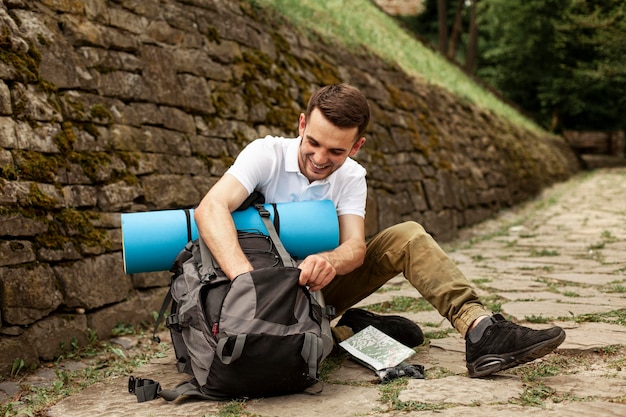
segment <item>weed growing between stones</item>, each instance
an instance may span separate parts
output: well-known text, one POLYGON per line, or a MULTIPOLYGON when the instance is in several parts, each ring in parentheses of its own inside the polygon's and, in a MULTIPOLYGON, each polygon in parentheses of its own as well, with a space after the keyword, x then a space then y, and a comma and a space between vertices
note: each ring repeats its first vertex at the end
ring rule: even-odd
MULTIPOLYGON (((606 369, 605 377, 609 379, 606 384, 610 385, 610 378, 615 378, 615 372, 620 372, 626 364, 626 359, 625 355, 626 347, 622 345, 612 345, 583 353, 569 354, 565 352, 554 353, 540 360, 511 369, 506 372, 519 376, 524 384, 524 389, 519 398, 511 402, 522 405, 545 408, 546 402, 559 403, 565 401, 589 401, 594 399, 593 397, 585 398, 577 397, 569 393, 560 392, 549 386, 544 378, 576 374, 601 369, 606 369)), ((610 400, 617 402, 624 402, 623 396, 610 400)))
POLYGON ((336 370, 340 367, 343 362, 348 356, 346 352, 338 350, 335 350, 323 361, 320 367, 319 374, 320 372, 320 380, 326 382, 330 382, 330 375, 336 370))
POLYGON ((525 320, 529 322, 529 323, 533 323, 542 324, 548 323, 552 320, 548 317, 543 317, 543 315, 542 314, 538 315, 539 316, 532 314, 534 315, 529 316, 525 316, 525 320))
POLYGON ((603 292, 612 293, 626 293, 626 285, 616 284, 611 284, 608 288, 603 291, 603 292))
POLYGON ((496 294, 492 294, 487 296, 479 297, 482 304, 489 310, 494 313, 502 313, 502 304, 506 302, 506 299, 496 294))
POLYGON ((399 400, 398 398, 402 390, 405 389, 408 383, 408 378, 401 378, 379 385, 379 387, 381 394, 379 401, 388 406, 388 410, 401 411, 407 412, 412 411, 442 410, 448 407, 444 404, 420 403, 419 402, 411 401, 404 402, 399 400))
POLYGON ((617 310, 611 311, 603 313, 591 313, 579 315, 580 316, 559 318, 559 319, 564 321, 569 320, 573 320, 578 323, 589 322, 599 322, 615 324, 626 326, 626 309, 619 309, 617 310))
MULTIPOLYGON (((106 378, 117 376, 128 376, 136 368, 147 363, 156 358, 164 357, 168 347, 165 343, 157 344, 152 343, 151 335, 134 329, 133 333, 138 340, 137 344, 133 349, 124 350, 106 341, 98 341, 94 331, 90 332, 90 344, 84 347, 79 347, 77 343, 71 343, 72 350, 47 366, 54 369, 54 377, 46 384, 39 386, 29 385, 27 381, 20 384, 22 389, 17 397, 0 405, 0 416, 7 417, 20 415, 35 416, 40 415, 46 409, 66 397, 82 390, 106 378), (68 362, 78 362, 87 366, 69 367, 64 365, 68 362)), ((24 369, 17 361, 15 366, 16 370, 12 376, 17 378, 24 369)), ((24 381, 25 375, 20 381, 24 381)))
POLYGON ((533 257, 549 257, 558 256, 561 254, 556 250, 544 249, 538 250, 534 250, 534 248, 531 252, 530 256, 533 257))
POLYGON ((391 301, 387 301, 367 306, 367 309, 379 313, 402 312, 413 312, 430 311, 434 310, 433 306, 424 299, 422 298, 416 298, 404 296, 395 296, 391 301))
POLYGON ((253 416, 254 414, 245 411, 245 401, 231 401, 220 407, 219 411, 216 415, 216 417, 230 417, 249 416, 253 416))

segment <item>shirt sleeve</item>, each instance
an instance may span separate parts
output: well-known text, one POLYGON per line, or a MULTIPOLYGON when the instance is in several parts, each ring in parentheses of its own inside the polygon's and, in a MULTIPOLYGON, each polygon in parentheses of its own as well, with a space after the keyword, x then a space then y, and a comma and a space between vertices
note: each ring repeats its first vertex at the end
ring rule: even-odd
POLYGON ((267 144, 265 139, 256 139, 245 147, 240 153, 231 167, 225 172, 236 178, 245 188, 250 193, 259 188, 263 182, 270 178, 276 161, 275 154, 267 144))
POLYGON ((362 167, 358 166, 355 174, 346 179, 340 192, 340 198, 337 199, 336 207, 338 216, 349 214, 357 215, 364 218, 365 214, 367 195, 367 186, 366 182, 365 171, 362 167))

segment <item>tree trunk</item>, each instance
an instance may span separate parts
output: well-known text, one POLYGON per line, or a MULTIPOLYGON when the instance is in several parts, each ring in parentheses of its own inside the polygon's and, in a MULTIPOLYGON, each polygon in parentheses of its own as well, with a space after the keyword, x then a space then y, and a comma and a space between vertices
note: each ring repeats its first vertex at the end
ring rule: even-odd
POLYGON ((478 34, 478 26, 476 17, 477 11, 477 4, 479 0, 472 0, 471 7, 471 11, 469 29, 469 38, 465 66, 466 72, 470 74, 474 74, 476 67, 477 48, 478 34))
POLYGON ((450 59, 455 60, 456 50, 458 40, 462 30, 462 15, 463 5, 465 0, 458 0, 455 15, 455 19, 454 24, 450 38, 448 48, 447 54, 450 59))
POLYGON ((447 0, 437 0, 439 35, 439 40, 438 44, 440 53, 445 55, 448 41, 447 16, 447 11, 446 6, 447 0))

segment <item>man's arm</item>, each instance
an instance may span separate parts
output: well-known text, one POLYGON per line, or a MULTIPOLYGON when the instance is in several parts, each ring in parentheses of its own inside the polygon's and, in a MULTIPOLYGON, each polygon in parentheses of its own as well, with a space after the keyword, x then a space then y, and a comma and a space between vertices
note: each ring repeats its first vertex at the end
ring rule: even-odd
POLYGON ((223 271, 231 280, 243 273, 253 270, 252 266, 241 249, 238 241, 236 229, 231 213, 240 206, 249 194, 243 185, 232 175, 226 174, 209 190, 193 214, 199 233, 223 271))
POLYGON ((343 215, 339 217, 340 245, 334 250, 308 256, 303 261, 299 266, 302 271, 300 277, 300 284, 309 286, 310 290, 315 291, 320 290, 330 282, 337 274, 342 275, 350 272, 362 265, 365 256, 366 246, 365 242, 364 221, 362 217, 355 215, 343 215))

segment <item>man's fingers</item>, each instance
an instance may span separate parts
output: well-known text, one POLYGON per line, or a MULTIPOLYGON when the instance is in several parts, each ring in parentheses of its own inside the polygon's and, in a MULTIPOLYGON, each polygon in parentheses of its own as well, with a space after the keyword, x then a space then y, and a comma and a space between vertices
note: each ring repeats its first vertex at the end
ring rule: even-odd
POLYGON ((334 276, 336 272, 333 266, 324 258, 320 256, 312 256, 306 258, 300 265, 301 272, 299 282, 302 285, 308 285, 312 291, 318 290, 324 287, 334 276))

